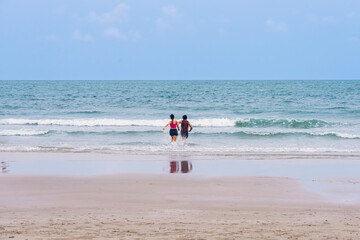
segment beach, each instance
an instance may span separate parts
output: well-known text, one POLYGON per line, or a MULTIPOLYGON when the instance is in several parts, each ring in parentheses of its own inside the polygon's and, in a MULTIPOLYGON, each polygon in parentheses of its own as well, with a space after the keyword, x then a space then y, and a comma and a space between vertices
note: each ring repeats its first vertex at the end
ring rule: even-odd
POLYGON ((359 102, 359 81, 193 81, 190 86, 187 81, 3 81, 0 87, 0 138, 0 239, 236 239, 359 239, 360 213, 360 171, 359 102), (169 129, 162 131, 171 113, 178 121, 185 113, 194 127, 185 145, 179 137, 176 143, 170 143, 169 129))
POLYGON ((360 1, 237 1, 194 1, 52 0, 0 0, 0 186, 0 239, 41 240, 313 240, 360 240, 360 31, 360 1))
MULTIPOLYGON (((324 176, 310 181, 314 183, 319 182, 323 187, 316 190, 307 186, 302 179, 276 176, 250 176, 235 176, 231 174, 209 174, 215 170, 208 170, 207 174, 195 173, 195 167, 205 168, 200 164, 209 160, 197 159, 192 162, 194 172, 170 174, 166 168, 157 169, 169 163, 160 156, 152 156, 159 161, 152 160, 144 161, 144 156, 132 156, 131 162, 137 162, 138 166, 145 165, 146 169, 137 167, 137 171, 124 170, 124 172, 95 174, 87 170, 75 172, 62 172, 47 174, 35 171, 46 158, 55 162, 60 160, 65 167, 75 162, 84 166, 91 164, 95 166, 96 159, 101 159, 104 169, 108 163, 127 161, 130 156, 81 154, 27 153, 0 153, 2 159, 9 159, 9 172, 0 175, 0 239, 14 238, 19 239, 359 239, 358 227, 360 223, 360 198, 354 198, 350 193, 359 193, 359 179, 350 174, 330 179, 324 176), (18 170, 22 164, 28 171, 18 170), (346 186, 355 187, 346 191, 346 186), (336 198, 336 196, 345 196, 348 198, 336 198), (149 171, 154 166, 157 170, 149 171), (37 157, 41 162, 34 161, 37 157), (27 168, 31 164, 34 168, 27 168)), ((312 160, 314 166, 326 164, 320 160, 312 160)), ((243 166, 249 166, 244 161, 243 166)))

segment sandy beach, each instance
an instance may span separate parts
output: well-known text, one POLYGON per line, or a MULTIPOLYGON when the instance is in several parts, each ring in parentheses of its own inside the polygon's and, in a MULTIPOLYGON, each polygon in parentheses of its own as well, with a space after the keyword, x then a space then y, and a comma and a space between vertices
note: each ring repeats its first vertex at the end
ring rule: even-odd
POLYGON ((0 178, 0 239, 172 239, 360 239, 360 203, 347 204, 334 202, 315 193, 308 192, 296 179, 280 177, 221 177, 178 174, 120 174, 81 176, 2 174, 0 178))
POLYGON ((226 1, 186 0, 177 1, 67 0, 0 0, 0 240, 304 240, 360 240, 360 1, 306 1, 230 0, 226 1))

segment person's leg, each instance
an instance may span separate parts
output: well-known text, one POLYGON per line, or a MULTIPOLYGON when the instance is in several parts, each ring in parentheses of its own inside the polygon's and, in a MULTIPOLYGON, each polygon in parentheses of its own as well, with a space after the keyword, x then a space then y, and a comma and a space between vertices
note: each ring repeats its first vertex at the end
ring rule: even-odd
POLYGON ((183 143, 185 143, 185 136, 182 132, 181 135, 183 143))
POLYGON ((176 135, 171 135, 171 142, 174 142, 175 136, 176 135))
POLYGON ((186 133, 182 134, 183 145, 184 144, 185 145, 187 141, 188 135, 188 133, 186 133))
POLYGON ((174 135, 173 138, 173 142, 176 142, 177 139, 177 135, 174 135))
POLYGON ((175 134, 173 129, 170 130, 171 142, 175 142, 174 141, 175 134))

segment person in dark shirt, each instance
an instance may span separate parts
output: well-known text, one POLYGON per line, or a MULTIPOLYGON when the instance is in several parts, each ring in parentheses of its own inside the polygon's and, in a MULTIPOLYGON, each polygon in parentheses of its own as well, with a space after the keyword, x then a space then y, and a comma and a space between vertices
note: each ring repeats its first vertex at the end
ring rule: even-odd
POLYGON ((192 131, 193 128, 191 123, 187 120, 187 115, 183 115, 183 120, 179 121, 179 125, 181 125, 181 134, 184 145, 185 145, 188 137, 188 133, 192 131), (190 126, 190 131, 189 129, 190 126))

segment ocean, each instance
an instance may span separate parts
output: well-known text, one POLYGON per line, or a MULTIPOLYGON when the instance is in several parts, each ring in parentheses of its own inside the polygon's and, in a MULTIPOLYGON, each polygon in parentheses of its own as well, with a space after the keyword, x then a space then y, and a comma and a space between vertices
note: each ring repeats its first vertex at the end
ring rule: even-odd
POLYGON ((360 154, 360 81, 0 81, 0 151, 43 152, 83 152, 137 154, 239 155, 259 153, 272 154, 292 153, 301 154, 360 154), (177 144, 170 144, 169 128, 162 132, 162 127, 168 122, 170 113, 180 120, 185 113, 195 129, 189 135, 188 144, 184 146, 179 136, 177 144))

